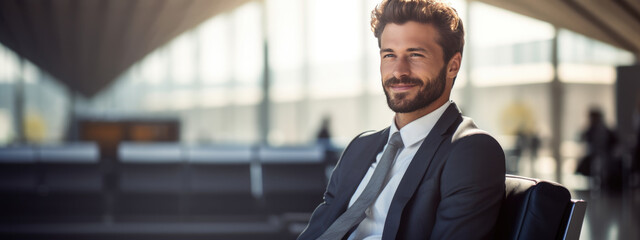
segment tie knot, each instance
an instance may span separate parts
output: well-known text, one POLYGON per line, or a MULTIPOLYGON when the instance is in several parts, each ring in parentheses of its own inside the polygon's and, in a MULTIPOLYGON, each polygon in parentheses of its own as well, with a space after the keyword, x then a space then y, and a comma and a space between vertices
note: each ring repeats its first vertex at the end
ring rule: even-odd
POLYGON ((391 137, 388 144, 398 148, 402 148, 403 146, 403 144, 401 136, 399 131, 397 132, 395 132, 391 137))

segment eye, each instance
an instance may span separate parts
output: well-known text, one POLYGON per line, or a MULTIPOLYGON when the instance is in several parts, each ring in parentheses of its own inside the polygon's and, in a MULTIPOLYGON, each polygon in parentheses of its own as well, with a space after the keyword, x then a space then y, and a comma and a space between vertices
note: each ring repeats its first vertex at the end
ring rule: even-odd
POLYGON ((393 54, 384 54, 382 57, 384 58, 395 57, 395 55, 393 54))
POLYGON ((424 55, 419 53, 411 53, 410 56, 413 57, 424 57, 424 55))

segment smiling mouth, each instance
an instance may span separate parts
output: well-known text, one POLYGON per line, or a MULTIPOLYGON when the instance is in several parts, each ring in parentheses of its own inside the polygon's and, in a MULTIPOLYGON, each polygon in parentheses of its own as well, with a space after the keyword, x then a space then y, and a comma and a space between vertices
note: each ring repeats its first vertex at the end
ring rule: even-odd
POLYGON ((420 79, 416 78, 408 78, 410 77, 399 79, 395 77, 391 77, 385 81, 383 85, 388 89, 393 92, 396 93, 400 93, 408 91, 416 87, 420 88, 423 84, 423 83, 420 79))
POLYGON ((416 84, 392 84, 388 86, 388 87, 395 92, 402 92, 407 91, 417 86, 416 84))

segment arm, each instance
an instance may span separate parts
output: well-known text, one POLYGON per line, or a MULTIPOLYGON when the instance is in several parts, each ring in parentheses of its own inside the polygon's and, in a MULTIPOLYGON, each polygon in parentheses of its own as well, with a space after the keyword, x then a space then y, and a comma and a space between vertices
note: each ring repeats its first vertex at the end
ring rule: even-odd
POLYGON ((499 213, 501 203, 504 197, 505 165, 503 151, 497 142, 491 136, 483 134, 477 134, 458 139, 452 148, 441 174, 441 201, 438 207, 435 225, 430 239, 491 239, 493 235, 493 229, 499 213))

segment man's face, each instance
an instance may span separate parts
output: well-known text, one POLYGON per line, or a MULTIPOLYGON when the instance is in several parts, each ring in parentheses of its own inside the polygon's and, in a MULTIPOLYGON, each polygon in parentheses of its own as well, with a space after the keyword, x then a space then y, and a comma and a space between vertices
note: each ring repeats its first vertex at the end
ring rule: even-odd
POLYGON ((409 113, 426 107, 443 97, 444 90, 449 90, 451 85, 447 88, 447 67, 443 59, 443 51, 436 41, 439 37, 437 30, 430 24, 424 24, 410 21, 400 25, 392 23, 386 25, 381 36, 381 46, 380 50, 381 62, 380 67, 383 87, 389 107, 396 113, 409 113))

